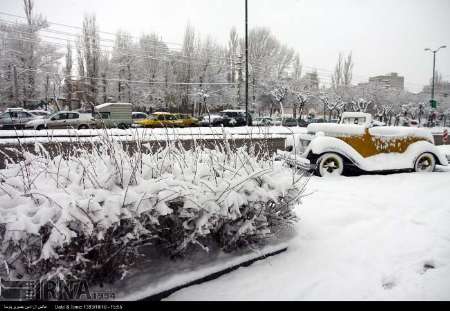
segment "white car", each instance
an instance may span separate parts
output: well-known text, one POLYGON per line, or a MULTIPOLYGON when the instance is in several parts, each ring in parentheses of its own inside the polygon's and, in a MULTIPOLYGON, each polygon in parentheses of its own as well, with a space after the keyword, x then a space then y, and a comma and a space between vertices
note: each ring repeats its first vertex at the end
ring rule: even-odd
POLYGON ((54 113, 46 118, 42 118, 33 120, 26 123, 25 128, 30 129, 40 130, 47 129, 64 129, 68 128, 79 129, 86 129, 90 128, 95 127, 95 121, 91 114, 88 114, 70 111, 69 112, 63 111, 54 113))
POLYGON ((218 126, 223 125, 224 119, 221 115, 213 114, 209 115, 205 115, 201 120, 200 119, 199 126, 207 126, 205 127, 212 126, 218 126))
POLYGON ((272 118, 268 117, 256 117, 253 122, 253 126, 270 126, 274 123, 273 122, 272 118))

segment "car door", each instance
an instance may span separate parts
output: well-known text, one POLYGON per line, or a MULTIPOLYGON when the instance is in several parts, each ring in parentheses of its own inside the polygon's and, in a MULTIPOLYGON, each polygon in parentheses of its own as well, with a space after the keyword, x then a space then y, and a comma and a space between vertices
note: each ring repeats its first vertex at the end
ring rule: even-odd
POLYGON ((67 113, 67 117, 66 128, 71 128, 78 129, 78 128, 80 124, 80 116, 78 113, 70 112, 71 113, 67 113))
POLYGON ((67 124, 67 113, 59 113, 55 115, 48 121, 47 126, 47 128, 52 129, 61 129, 66 128, 67 124))
POLYGON ((23 111, 19 111, 18 113, 17 111, 18 118, 17 123, 21 126, 19 127, 24 127, 26 123, 34 119, 33 115, 27 112, 23 111))
POLYGON ((6 129, 10 127, 12 123, 12 119, 11 112, 4 112, 0 117, 0 124, 1 128, 2 128, 6 129))

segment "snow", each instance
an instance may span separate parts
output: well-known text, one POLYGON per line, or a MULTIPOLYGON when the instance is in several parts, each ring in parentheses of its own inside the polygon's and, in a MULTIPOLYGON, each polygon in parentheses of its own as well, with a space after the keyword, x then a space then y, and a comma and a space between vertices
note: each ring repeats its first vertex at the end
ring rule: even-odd
POLYGON ((159 135, 222 135, 223 131, 229 134, 243 135, 262 134, 269 134, 290 135, 294 133, 306 133, 306 128, 298 127, 293 127, 289 128, 278 126, 274 126, 272 127, 236 127, 232 128, 210 127, 180 128, 158 128, 152 129, 138 128, 125 130, 117 129, 109 129, 105 131, 104 129, 89 129, 85 130, 67 129, 41 130, 42 131, 30 130, 6 130, 0 131, 0 138, 5 137, 44 136, 42 137, 55 136, 94 136, 101 135, 106 133, 110 135, 119 136, 145 135, 143 136, 159 135))
POLYGON ((249 250, 238 253, 228 254, 221 252, 213 256, 193 256, 191 258, 164 263, 165 269, 163 272, 157 264, 149 265, 138 273, 129 278, 118 287, 110 289, 117 292, 115 299, 122 301, 133 301, 143 299, 189 283, 210 275, 238 265, 242 263, 270 253, 278 251, 287 247, 287 244, 281 242, 272 245, 268 245, 258 250, 249 250), (149 275, 151 275, 151 282, 149 282, 149 275))
POLYGON ((424 138, 430 141, 433 141, 433 136, 430 130, 425 128, 419 128, 403 127, 397 126, 399 127, 389 126, 385 126, 381 127, 374 127, 369 129, 369 133, 374 136, 381 136, 389 138, 406 137, 406 136, 411 137, 417 137, 424 138))
POLYGON ((130 107, 131 109, 132 105, 131 103, 106 103, 99 105, 95 106, 95 109, 101 109, 111 106, 119 106, 130 107))
POLYGON ((307 128, 307 132, 310 133, 324 132, 325 135, 336 135, 340 134, 351 135, 364 135, 366 127, 361 125, 347 124, 343 124, 321 123, 312 123, 314 124, 309 124, 307 128))
POLYGON ((173 294, 167 300, 450 300, 450 203, 449 199, 450 169, 441 167, 438 173, 420 173, 327 178, 312 177, 308 187, 312 193, 297 210, 300 221, 297 225, 298 236, 290 243, 288 251, 206 283, 187 288, 173 294), (435 266, 433 270, 426 267, 435 266))

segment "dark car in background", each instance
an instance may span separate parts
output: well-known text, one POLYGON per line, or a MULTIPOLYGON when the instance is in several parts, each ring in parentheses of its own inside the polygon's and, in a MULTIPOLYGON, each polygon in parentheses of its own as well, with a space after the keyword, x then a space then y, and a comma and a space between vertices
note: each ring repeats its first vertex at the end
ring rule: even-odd
POLYGON ((325 119, 321 118, 316 118, 312 119, 309 119, 308 122, 309 124, 314 123, 327 123, 325 119))
POLYGON ((302 119, 298 119, 298 120, 297 122, 299 127, 307 127, 309 123, 308 121, 302 119))
POLYGON ((284 118, 282 121, 282 126, 289 127, 294 127, 298 126, 297 120, 293 118, 287 117, 289 118, 284 118))
MULTIPOLYGON (((222 118, 222 124, 225 126, 229 127, 242 126, 246 126, 247 124, 246 118, 246 114, 244 110, 225 110, 219 113, 219 114, 222 118)), ((251 127, 252 123, 252 118, 250 114, 249 117, 249 124, 251 127)))

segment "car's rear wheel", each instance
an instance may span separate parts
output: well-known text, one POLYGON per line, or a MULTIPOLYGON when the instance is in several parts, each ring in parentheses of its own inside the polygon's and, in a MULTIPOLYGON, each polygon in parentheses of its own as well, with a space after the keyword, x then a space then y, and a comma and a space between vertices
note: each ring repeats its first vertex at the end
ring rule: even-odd
POLYGON ((78 128, 79 130, 88 129, 89 127, 88 126, 83 124, 84 125, 80 125, 78 128))
POLYGON ((417 159, 414 166, 414 171, 417 172, 433 172, 435 168, 436 164, 436 161, 434 155, 430 153, 422 153, 417 159))
POLYGON ((37 126, 36 130, 41 131, 39 130, 44 130, 45 128, 45 126, 44 125, 40 125, 38 126, 37 126))
POLYGON ((344 168, 344 163, 343 158, 339 155, 335 153, 326 153, 320 156, 316 162, 317 168, 317 174, 322 177, 335 176, 339 176, 343 174, 344 168))
POLYGON ((128 126, 125 124, 122 123, 118 125, 118 128, 121 129, 125 130, 128 129, 128 126))

